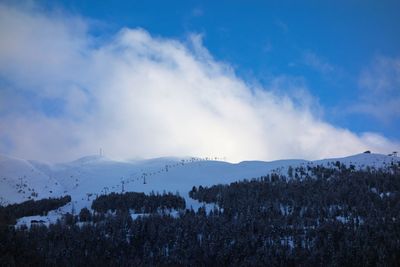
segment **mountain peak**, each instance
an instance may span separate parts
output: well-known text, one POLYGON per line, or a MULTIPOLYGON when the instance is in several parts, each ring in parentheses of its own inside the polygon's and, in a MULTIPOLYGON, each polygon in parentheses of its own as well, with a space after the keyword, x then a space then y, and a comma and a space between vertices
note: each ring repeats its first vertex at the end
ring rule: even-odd
POLYGON ((74 164, 79 164, 79 165, 95 163, 103 161, 109 161, 110 159, 104 156, 100 155, 89 155, 77 159, 69 163, 74 164))

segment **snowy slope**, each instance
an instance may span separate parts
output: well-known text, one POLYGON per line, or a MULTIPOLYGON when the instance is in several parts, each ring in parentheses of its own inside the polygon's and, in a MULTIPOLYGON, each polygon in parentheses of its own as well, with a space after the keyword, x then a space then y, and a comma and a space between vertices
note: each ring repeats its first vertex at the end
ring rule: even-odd
POLYGON ((8 203, 21 202, 30 199, 37 199, 60 195, 61 191, 61 187, 57 181, 50 176, 45 174, 36 168, 29 161, 8 157, 9 156, 0 155, 0 203, 8 203))
POLYGON ((390 156, 379 154, 374 154, 362 153, 342 158, 334 158, 330 159, 318 160, 313 162, 314 164, 328 166, 327 164, 334 162, 339 161, 347 166, 352 165, 358 168, 364 168, 368 166, 371 168, 376 168, 376 169, 388 166, 393 162, 400 162, 400 157, 390 156))
POLYGON ((188 207, 196 207, 200 204, 189 198, 188 193, 192 187, 201 185, 206 186, 221 183, 228 183, 242 179, 258 177, 274 172, 286 174, 289 166, 296 167, 311 165, 333 166, 336 160, 348 165, 354 165, 358 168, 372 167, 377 168, 390 165, 392 161, 399 162, 400 158, 376 154, 359 154, 350 157, 320 160, 316 161, 294 160, 282 160, 269 162, 257 161, 248 161, 235 164, 219 161, 202 160, 195 158, 162 158, 121 162, 98 156, 88 156, 71 162, 59 164, 47 164, 42 162, 21 160, 5 156, 0 156, 0 196, 3 203, 20 202, 26 200, 33 191, 38 193, 38 198, 70 194, 73 202, 58 211, 62 213, 73 209, 78 212, 83 207, 90 207, 92 201, 97 195, 106 193, 128 191, 147 192, 161 192, 165 191, 178 192, 186 199, 188 207), (26 187, 25 194, 20 190, 21 178, 26 187))

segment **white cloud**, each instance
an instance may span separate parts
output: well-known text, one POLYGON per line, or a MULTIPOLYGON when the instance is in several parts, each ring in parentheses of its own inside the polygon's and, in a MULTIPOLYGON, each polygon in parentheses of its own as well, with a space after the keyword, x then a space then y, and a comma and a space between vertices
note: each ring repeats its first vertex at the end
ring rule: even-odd
POLYGON ((101 146, 110 157, 119 158, 193 155, 198 156, 225 156, 229 160, 259 159, 266 160, 291 157, 308 159, 344 155, 361 152, 368 149, 379 152, 387 152, 400 145, 381 136, 370 134, 358 136, 348 130, 335 127, 323 121, 314 114, 314 103, 305 89, 295 91, 293 83, 275 79, 269 88, 251 85, 237 77, 229 65, 215 60, 201 43, 201 37, 193 35, 186 44, 176 40, 157 38, 142 29, 122 29, 112 40, 95 43, 87 31, 88 26, 84 20, 63 15, 46 14, 30 9, 16 9, 0 5, 0 35, 5 42, 0 42, 0 76, 7 86, 0 87, 7 99, 7 110, 0 109, 0 151, 22 157, 56 161, 70 159, 97 151, 101 146), (60 103, 60 113, 49 112, 48 101, 60 103), (299 92, 296 98, 281 92, 299 92))
POLYGON ((328 74, 333 72, 334 70, 335 72, 335 67, 324 59, 323 59, 314 53, 309 51, 308 51, 304 53, 304 63, 308 66, 323 74, 328 74))
POLYGON ((400 118, 400 58, 394 58, 379 56, 373 60, 371 64, 362 71, 359 78, 360 96, 358 103, 351 108, 351 112, 364 113, 372 116, 386 123, 388 123, 400 118))

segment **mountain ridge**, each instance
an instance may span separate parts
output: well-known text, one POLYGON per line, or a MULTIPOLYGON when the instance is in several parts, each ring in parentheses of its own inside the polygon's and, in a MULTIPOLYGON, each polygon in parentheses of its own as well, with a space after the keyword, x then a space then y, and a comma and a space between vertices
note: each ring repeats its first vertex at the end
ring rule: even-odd
POLYGON ((51 197, 57 197, 67 194, 71 194, 75 208, 88 207, 90 203, 90 195, 103 194, 112 192, 131 191, 143 192, 147 193, 153 191, 161 192, 165 190, 182 194, 190 204, 194 202, 186 195, 192 186, 207 186, 220 183, 230 183, 234 181, 259 177, 272 172, 287 174, 288 166, 297 167, 312 165, 322 165, 328 167, 338 161, 348 166, 353 165, 357 168, 379 168, 388 166, 393 162, 400 162, 400 157, 370 153, 363 153, 340 158, 333 158, 311 161, 299 159, 287 159, 271 161, 244 161, 237 163, 232 163, 216 160, 208 160, 192 157, 179 158, 167 157, 130 161, 117 161, 98 155, 89 155, 70 162, 53 164, 39 161, 20 159, 0 154, 0 200, 2 204, 16 203, 31 199, 37 199, 51 197))

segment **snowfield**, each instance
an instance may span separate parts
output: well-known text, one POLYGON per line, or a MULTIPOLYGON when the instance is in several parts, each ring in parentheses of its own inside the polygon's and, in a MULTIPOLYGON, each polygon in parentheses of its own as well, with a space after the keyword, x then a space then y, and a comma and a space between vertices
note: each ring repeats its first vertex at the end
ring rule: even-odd
POLYGON ((113 192, 122 192, 131 191, 148 193, 152 191, 161 193, 164 191, 177 192, 185 198, 187 207, 198 208, 201 204, 189 197, 188 192, 195 186, 208 186, 221 183, 226 184, 239 180, 260 177, 272 172, 287 174, 289 165, 294 168, 321 165, 333 167, 335 162, 339 161, 347 166, 353 165, 357 168, 381 168, 400 161, 400 157, 364 153, 342 158, 336 158, 313 161, 299 160, 281 160, 268 162, 258 161, 246 161, 235 164, 216 160, 210 160, 195 158, 159 158, 146 160, 126 161, 115 161, 102 156, 88 156, 68 163, 54 164, 18 159, 0 154, 0 204, 4 205, 13 203, 17 203, 31 199, 38 199, 70 195, 72 199, 70 203, 56 211, 51 211, 47 217, 38 216, 21 218, 18 224, 30 222, 31 219, 53 222, 63 213, 72 212, 78 213, 83 206, 90 208, 92 200, 98 195, 113 192))

